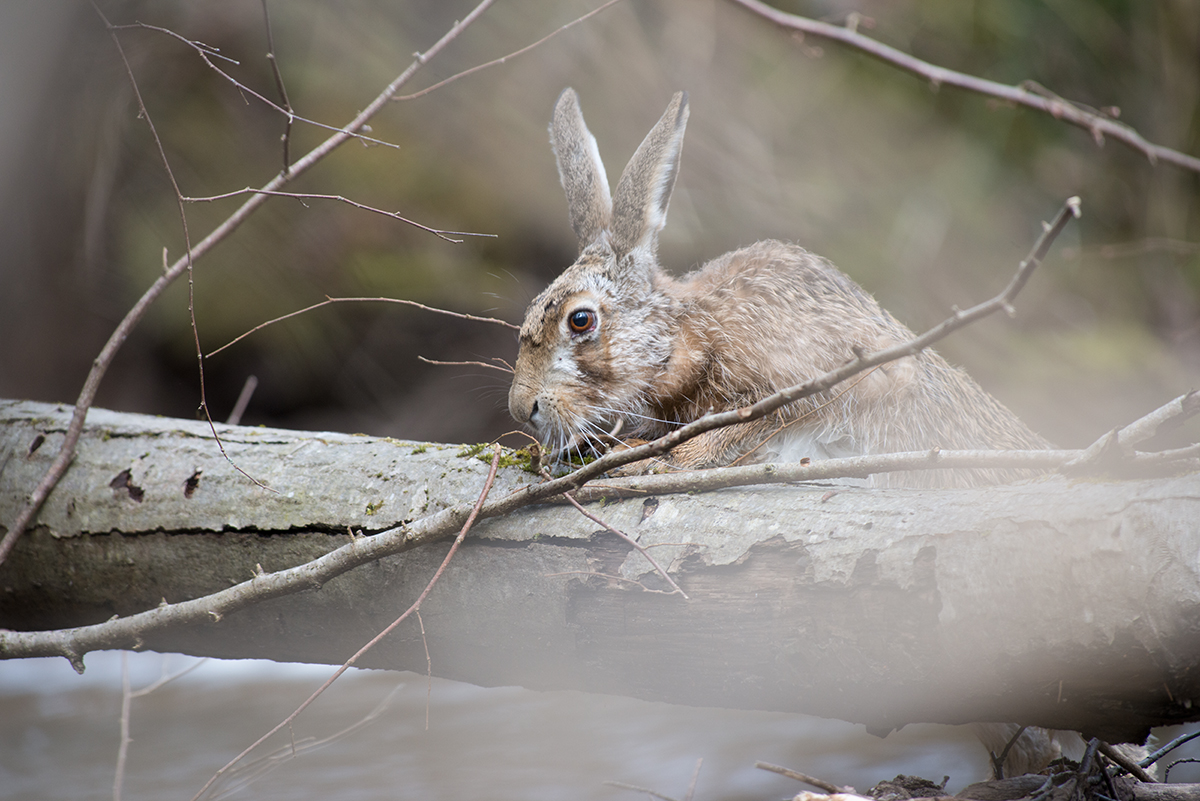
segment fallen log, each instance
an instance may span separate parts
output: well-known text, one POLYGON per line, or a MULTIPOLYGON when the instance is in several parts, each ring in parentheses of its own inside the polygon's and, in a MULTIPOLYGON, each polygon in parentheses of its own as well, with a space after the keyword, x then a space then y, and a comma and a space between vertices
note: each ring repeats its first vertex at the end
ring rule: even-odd
MULTIPOLYGON (((910 722, 1008 721, 1083 731, 1111 742, 1140 740, 1150 727, 1200 719, 1192 700, 1200 697, 1200 482, 1195 475, 1111 482, 1057 477, 984 489, 885 490, 827 483, 747 487, 592 503, 588 510, 641 542, 688 595, 672 594, 640 552, 569 506, 545 504, 479 522, 424 607, 418 621, 388 637, 360 665, 413 670, 480 684, 612 693, 676 703, 804 712, 862 723, 882 733, 910 722)), ((76 460, 0 574, 0 658, 69 653, 68 648, 133 647, 225 657, 339 663, 400 613, 421 590, 448 546, 440 543, 370 559, 347 572, 188 626, 154 624, 154 610, 256 582, 344 546, 359 550, 477 496, 487 470, 478 449, 339 434, 216 426, 230 460, 258 482, 252 483, 222 456, 206 423, 91 410, 76 460), (109 640, 96 634, 114 614, 128 624, 109 640)), ((0 521, 10 520, 67 425, 68 407, 5 401, 0 404, 0 521)), ((538 479, 515 463, 501 468, 493 499, 538 479)))

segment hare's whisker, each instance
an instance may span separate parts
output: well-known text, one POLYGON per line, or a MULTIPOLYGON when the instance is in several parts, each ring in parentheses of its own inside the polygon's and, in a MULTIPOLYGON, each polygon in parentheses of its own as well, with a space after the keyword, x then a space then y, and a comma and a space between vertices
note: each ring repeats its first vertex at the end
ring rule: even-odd
POLYGON ((651 416, 628 411, 623 411, 616 409, 596 405, 592 405, 587 407, 594 410, 608 413, 618 415, 622 417, 631 417, 672 426, 681 426, 685 424, 679 421, 662 419, 651 416))

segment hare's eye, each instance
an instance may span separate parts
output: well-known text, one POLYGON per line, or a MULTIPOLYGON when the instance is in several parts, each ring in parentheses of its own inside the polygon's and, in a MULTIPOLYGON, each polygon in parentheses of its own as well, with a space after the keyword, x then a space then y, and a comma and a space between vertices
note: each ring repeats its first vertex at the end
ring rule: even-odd
POLYGON ((568 323, 570 330, 574 333, 583 333, 588 331, 595 327, 596 321, 596 312, 586 309, 580 309, 571 313, 568 319, 568 323))

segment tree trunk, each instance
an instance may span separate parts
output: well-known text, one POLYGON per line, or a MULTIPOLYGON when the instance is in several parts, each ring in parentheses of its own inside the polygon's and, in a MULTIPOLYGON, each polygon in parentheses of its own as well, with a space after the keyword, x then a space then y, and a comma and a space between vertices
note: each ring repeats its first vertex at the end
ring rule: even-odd
MULTIPOLYGON (((1200 480, 1192 476, 1115 482, 1050 478, 1017 485, 965 490, 883 490, 844 485, 773 485, 595 503, 589 510, 645 545, 690 597, 673 596, 643 556, 569 506, 546 505, 479 522, 421 611, 425 641, 415 618, 383 641, 359 664, 425 672, 428 652, 433 674, 478 684, 577 689, 688 704, 805 712, 862 723, 882 732, 912 722, 1009 721, 1082 731, 1114 742, 1141 738, 1149 727, 1200 719, 1192 699, 1200 699, 1200 480)), ((0 626, 22 631, 81 626, 200 596, 312 559, 353 541, 349 530, 370 535, 477 497, 488 468, 475 449, 350 435, 217 426, 230 459, 267 488, 256 486, 222 458, 207 424, 92 410, 78 457, 0 573, 0 626)), ((449 545, 442 543, 372 561, 323 584, 198 625, 147 631, 138 644, 147 648, 214 656, 339 663, 404 610, 425 585, 449 545)), ((28 402, 0 402, 0 520, 10 520, 61 442, 70 409, 28 402)), ((48 653, 25 635, 0 632, 0 657, 48 653)), ((516 465, 500 469, 493 499, 537 479, 516 465)))

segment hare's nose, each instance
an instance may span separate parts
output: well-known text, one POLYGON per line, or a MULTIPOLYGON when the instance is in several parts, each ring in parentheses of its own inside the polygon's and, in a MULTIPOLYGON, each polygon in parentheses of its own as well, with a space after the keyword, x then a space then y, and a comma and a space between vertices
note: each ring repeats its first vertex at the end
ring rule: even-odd
POLYGON ((539 408, 538 401, 535 399, 530 409, 528 421, 533 425, 537 426, 539 422, 538 418, 539 412, 539 408))

